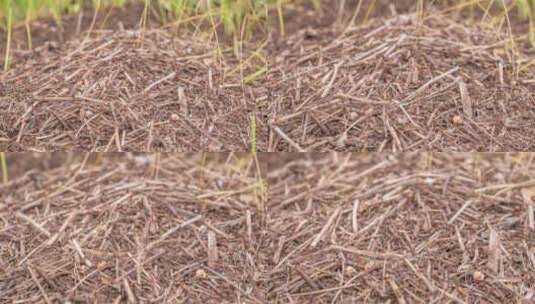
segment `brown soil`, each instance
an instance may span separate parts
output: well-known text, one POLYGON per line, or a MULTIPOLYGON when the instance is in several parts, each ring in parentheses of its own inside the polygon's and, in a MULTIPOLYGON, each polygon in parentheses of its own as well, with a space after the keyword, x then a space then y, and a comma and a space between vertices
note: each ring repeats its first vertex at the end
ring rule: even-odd
POLYGON ((413 14, 374 20, 370 23, 343 31, 331 27, 324 29, 307 29, 291 36, 274 50, 273 67, 265 99, 264 109, 268 113, 271 128, 268 151, 320 151, 331 150, 350 151, 415 150, 466 151, 531 151, 535 148, 534 117, 535 99, 534 68, 529 66, 534 54, 530 47, 521 41, 513 52, 504 47, 510 38, 505 34, 451 19, 439 14, 431 14, 420 24, 413 14))
POLYGON ((535 224, 533 220, 535 158, 533 154, 398 154, 394 156, 371 154, 318 154, 309 157, 289 156, 284 164, 275 164, 273 154, 260 154, 258 159, 266 168, 267 194, 259 186, 255 161, 233 158, 207 161, 200 155, 149 156, 125 154, 104 160, 102 164, 73 162, 56 168, 27 174, 0 187, 0 292, 0 302, 127 302, 254 303, 420 303, 443 302, 470 303, 530 303, 534 300, 535 268, 535 224))

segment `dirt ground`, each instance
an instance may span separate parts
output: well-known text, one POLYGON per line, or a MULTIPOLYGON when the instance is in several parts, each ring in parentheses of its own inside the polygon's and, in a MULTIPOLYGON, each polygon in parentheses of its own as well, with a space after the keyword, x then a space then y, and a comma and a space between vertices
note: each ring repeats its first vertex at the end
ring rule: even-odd
POLYGON ((535 154, 406 153, 330 154, 291 155, 259 154, 257 159, 228 155, 218 158, 207 158, 201 155, 163 155, 123 154, 105 158, 100 162, 78 160, 18 176, 0 188, 0 302, 12 303, 29 302, 206 303, 535 303, 535 224, 534 220, 535 154))
MULTIPOLYGON (((439 8, 429 6, 423 19, 416 16, 414 1, 365 1, 356 19, 359 26, 346 27, 355 10, 357 1, 333 1, 324 3, 322 12, 316 12, 309 6, 295 6, 287 12, 285 36, 280 32, 276 23, 246 43, 237 59, 230 40, 185 28, 178 33, 168 26, 160 27, 153 15, 146 31, 139 31, 140 7, 135 5, 126 9, 114 9, 99 16, 91 35, 85 33, 91 22, 91 14, 68 16, 61 28, 43 20, 35 26, 35 51, 28 52, 23 28, 16 30, 13 70, 0 74, 0 107, 7 109, 0 114, 0 151, 54 151, 58 150, 107 151, 247 151, 255 147, 259 151, 440 151, 533 151, 535 147, 535 72, 533 64, 535 53, 524 37, 513 43, 506 27, 498 30, 466 16, 451 12, 447 15, 439 8), (262 71, 265 59, 269 68, 254 81, 245 82, 246 77, 262 71), (375 3, 375 11, 366 12, 369 3, 375 3), (267 46, 257 49, 267 39, 267 46)), ((511 30, 520 33, 526 26, 525 22, 514 22, 511 30)))

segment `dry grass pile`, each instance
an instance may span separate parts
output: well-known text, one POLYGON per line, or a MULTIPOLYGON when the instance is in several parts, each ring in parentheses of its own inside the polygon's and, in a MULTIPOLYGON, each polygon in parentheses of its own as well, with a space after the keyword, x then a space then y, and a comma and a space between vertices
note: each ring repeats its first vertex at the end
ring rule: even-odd
POLYGON ((200 157, 163 157, 159 159, 140 155, 127 157, 123 156, 107 160, 100 166, 75 164, 41 172, 32 171, 0 188, 0 303, 40 302, 143 303, 177 303, 186 300, 196 303, 235 303, 239 301, 262 303, 261 273, 260 252, 263 193, 258 191, 254 161, 239 169, 230 163, 209 161, 203 164, 200 157))
POLYGON ((391 157, 379 154, 371 156, 336 154, 314 159, 297 159, 268 172, 270 187, 268 205, 269 249, 272 258, 269 275, 271 285, 266 296, 272 302, 293 303, 535 303, 535 227, 534 218, 535 194, 535 155, 419 154, 397 154, 391 157))
POLYGON ((535 84, 533 62, 534 54, 523 40, 512 47, 510 36, 503 32, 491 30, 447 16, 434 13, 420 21, 415 14, 399 15, 389 19, 374 20, 364 25, 343 31, 332 29, 308 29, 290 37, 274 51, 272 72, 269 81, 269 89, 264 106, 270 117, 271 132, 268 151, 316 151, 333 150, 350 151, 412 150, 416 149, 466 151, 529 151, 535 148, 534 118, 535 114, 535 84))
POLYGON ((167 32, 159 30, 143 31, 96 31, 87 40, 83 37, 60 46, 49 44, 18 58, 13 69, 1 75, 0 96, 0 148, 4 151, 32 150, 43 151, 66 149, 125 151, 247 151, 250 145, 249 114, 255 105, 248 102, 237 77, 225 77, 226 66, 223 58, 219 60, 216 45, 188 37, 176 38, 167 32))

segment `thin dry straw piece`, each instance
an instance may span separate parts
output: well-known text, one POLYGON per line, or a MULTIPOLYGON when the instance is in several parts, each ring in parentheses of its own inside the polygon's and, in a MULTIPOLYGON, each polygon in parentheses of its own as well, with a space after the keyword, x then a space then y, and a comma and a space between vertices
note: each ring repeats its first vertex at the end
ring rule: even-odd
POLYGON ((411 102, 416 97, 420 94, 422 93, 428 88, 435 83, 455 73, 461 68, 457 66, 433 78, 427 82, 409 96, 401 101, 400 104, 405 105, 411 102))
POLYGON ((164 82, 172 79, 176 76, 176 72, 173 72, 168 75, 151 84, 143 90, 143 93, 147 93, 152 89, 158 85, 164 82))
POLYGON ((535 216, 534 212, 535 196, 535 187, 530 187, 528 188, 523 188, 521 191, 524 201, 526 205, 527 216, 528 222, 528 226, 531 230, 531 231, 535 233, 535 216))
POLYGON ((123 284, 127 297, 128 303, 133 304, 137 303, 136 298, 129 284, 127 278, 123 279, 123 284))
POLYGON ((471 205, 473 201, 472 200, 468 200, 456 213, 452 216, 448 222, 450 225, 463 213, 463 211, 471 205))
POLYGON ((394 279, 390 278, 389 277, 388 281, 396 297, 397 301, 399 304, 403 304, 407 303, 399 287, 396 283, 394 279))
POLYGON ((273 130, 279 134, 279 136, 285 140, 294 148, 299 152, 304 153, 302 152, 307 152, 302 147, 288 136, 282 129, 277 126, 272 126, 273 130))
POLYGON ((312 242, 310 247, 316 247, 321 240, 325 238, 327 233, 331 228, 331 227, 339 215, 341 210, 341 207, 337 207, 333 212, 321 230, 316 236, 312 242))
POLYGON ((75 249, 79 256, 84 262, 88 267, 92 267, 93 265, 86 257, 80 245, 77 240, 73 239, 72 238, 71 242, 74 246, 75 249))
POLYGON ((47 295, 47 294, 44 288, 37 277, 32 267, 28 266, 27 267, 28 271, 29 271, 32 278, 32 279, 38 287, 39 290, 43 298, 47 304, 52 304, 52 302, 47 295))
POLYGON ((464 113, 468 118, 472 119, 473 117, 473 103, 469 93, 467 84, 466 84, 462 78, 463 77, 458 77, 458 81, 461 98, 464 113))
POLYGON ((354 233, 358 233, 358 213, 360 202, 360 200, 356 199, 353 204, 352 215, 352 225, 353 231, 354 233))
POLYGON ((488 249, 489 255, 488 264, 487 264, 490 269, 494 274, 498 274, 500 261, 501 253, 499 242, 499 236, 496 230, 495 230, 491 228, 489 238, 489 242, 488 249))
POLYGON ((60 228, 46 243, 47 246, 50 246, 54 244, 61 236, 66 229, 71 223, 77 215, 78 214, 77 211, 73 211, 75 212, 71 212, 71 213, 60 228))
POLYGON ((33 227, 39 232, 43 234, 48 237, 51 237, 51 233, 40 224, 31 218, 20 212, 16 212, 16 217, 28 223, 33 227))
POLYGON ((337 245, 332 245, 331 249, 339 251, 351 253, 368 258, 377 259, 382 259, 386 260, 395 259, 402 259, 405 258, 401 255, 396 253, 380 252, 365 250, 349 247, 345 247, 337 245))
POLYGON ((213 268, 216 264, 218 259, 218 254, 216 236, 215 232, 211 231, 208 231, 208 240, 207 244, 208 252, 208 266, 213 268))
POLYGON ((247 239, 250 245, 253 241, 253 235, 252 218, 252 214, 250 210, 246 210, 245 215, 245 219, 247 231, 247 239))
POLYGON ((169 237, 173 234, 182 229, 202 219, 202 215, 198 215, 194 217, 180 224, 179 224, 165 232, 165 233, 161 235, 159 239, 152 242, 148 244, 146 250, 150 250, 157 245, 163 242, 169 237))

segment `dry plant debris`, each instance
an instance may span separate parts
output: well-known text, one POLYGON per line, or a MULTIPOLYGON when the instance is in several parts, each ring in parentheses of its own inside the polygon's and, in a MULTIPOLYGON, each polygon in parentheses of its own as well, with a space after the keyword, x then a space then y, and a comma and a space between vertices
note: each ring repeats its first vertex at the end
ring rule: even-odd
POLYGON ((407 153, 390 156, 383 154, 282 155, 260 154, 257 161, 265 170, 261 175, 267 184, 267 192, 259 185, 257 165, 250 161, 240 165, 224 160, 203 162, 199 156, 174 155, 150 156, 141 155, 106 158, 101 165, 82 165, 80 161, 43 171, 32 170, 0 188, 0 302, 110 302, 277 303, 531 303, 535 292, 535 230, 533 216, 535 201, 535 154, 433 154, 407 153))
POLYGON ((269 171, 267 176, 270 187, 268 204, 269 252, 273 251, 269 276, 271 285, 266 295, 271 303, 531 303, 535 289, 535 230, 532 225, 535 200, 535 155, 447 154, 407 154, 388 155, 382 154, 334 154, 312 159, 296 159, 269 171))
POLYGON ((5 151, 35 150, 40 151, 62 150, 137 151, 247 151, 249 147, 249 114, 254 107, 244 93, 239 78, 225 76, 226 66, 225 59, 218 56, 217 46, 192 37, 174 37, 164 30, 130 31, 96 31, 60 46, 51 42, 17 59, 12 70, 1 75, 0 94, 0 148, 5 151))
POLYGON ((367 24, 342 30, 331 28, 308 28, 286 39, 275 48, 266 99, 270 101, 263 106, 269 117, 271 130, 268 151, 381 151, 385 150, 498 151, 532 151, 535 147, 535 70, 532 64, 535 55, 523 41, 517 41, 513 48, 509 34, 436 13, 431 14, 421 21, 415 14, 373 20, 367 24))
POLYGON ((51 303, 86 302, 101 303, 175 303, 187 300, 192 303, 263 303, 261 268, 263 264, 260 251, 263 195, 258 189, 255 174, 247 168, 239 170, 233 165, 223 162, 202 164, 201 157, 160 157, 139 155, 130 157, 124 155, 109 160, 98 166, 78 162, 73 165, 40 172, 33 171, 0 187, 0 303, 40 302, 51 303))

